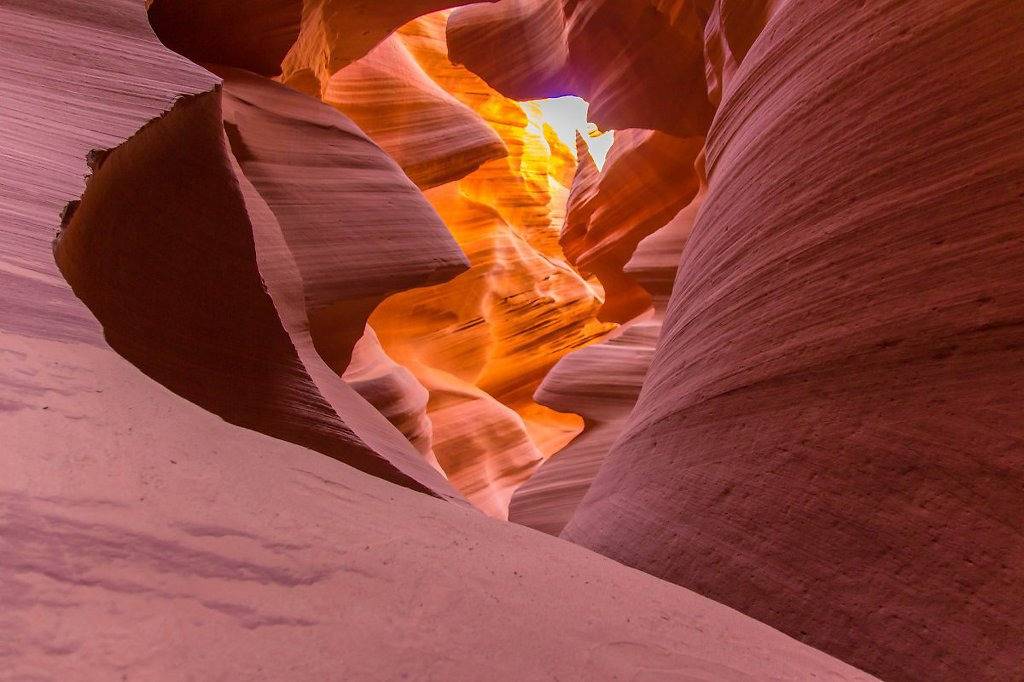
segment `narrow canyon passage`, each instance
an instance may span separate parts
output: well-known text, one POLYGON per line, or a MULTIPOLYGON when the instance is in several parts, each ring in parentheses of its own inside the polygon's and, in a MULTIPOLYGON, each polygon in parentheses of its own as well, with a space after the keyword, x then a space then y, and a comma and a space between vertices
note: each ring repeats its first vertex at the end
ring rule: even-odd
MULTIPOLYGON (((333 72, 308 55, 319 49, 299 40, 284 57, 276 82, 321 101, 348 117, 401 166, 442 221, 468 260, 469 269, 441 284, 398 292, 378 302, 346 366, 341 364, 351 343, 351 308, 329 308, 310 320, 312 341, 325 361, 403 434, 430 465, 437 467, 470 502, 492 517, 507 518, 511 496, 546 460, 583 434, 585 421, 570 404, 557 409, 534 399, 541 382, 560 359, 614 333, 619 324, 650 313, 650 294, 622 269, 640 238, 658 229, 695 195, 693 161, 702 141, 631 129, 603 132, 587 120, 588 103, 576 96, 520 101, 507 98, 450 57, 446 33, 450 9, 414 18, 356 60, 333 72), (656 183, 669 190, 649 207, 623 198, 656 183)), ((159 38, 196 62, 204 59, 194 35, 218 28, 199 26, 183 7, 157 2, 149 8, 159 38)), ((241 157, 254 151, 227 124, 234 154, 241 157)), ((251 54, 221 57, 231 67, 258 67, 251 54)), ((643 371, 629 377, 638 391, 643 371)), ((590 458, 591 478, 601 457, 590 458)), ((654 347, 649 321, 644 337, 654 347)))
POLYGON ((1007 0, 261 0, 0 0, 0 670, 16 679, 975 680, 1017 680, 1024 657, 1024 90, 1024 3, 1007 0))

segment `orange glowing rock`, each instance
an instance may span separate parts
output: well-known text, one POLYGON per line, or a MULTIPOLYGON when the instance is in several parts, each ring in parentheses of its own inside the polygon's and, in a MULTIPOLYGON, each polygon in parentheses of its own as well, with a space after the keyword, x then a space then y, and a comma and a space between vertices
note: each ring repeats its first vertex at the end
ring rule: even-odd
MULTIPOLYGON (((555 535, 559 534, 571 517, 592 483, 613 444, 620 434, 638 396, 658 339, 680 258, 702 201, 702 192, 664 227, 640 242, 623 271, 652 296, 653 311, 626 324, 610 337, 594 345, 566 356, 548 373, 535 396, 538 402, 554 409, 571 410, 580 414, 585 421, 584 431, 568 445, 539 467, 532 477, 515 491, 509 507, 509 520, 555 535)), ((699 175, 703 166, 699 157, 697 167, 699 175)))
POLYGON ((443 285, 403 292, 386 300, 372 315, 371 323, 388 355, 411 371, 430 394, 427 410, 433 425, 432 451, 452 482, 478 506, 494 516, 505 516, 510 496, 536 466, 579 433, 583 420, 572 414, 561 414, 535 402, 532 395, 546 373, 562 356, 601 337, 612 327, 595 319, 603 298, 601 288, 583 279, 565 260, 558 239, 575 164, 572 151, 545 120, 541 106, 511 101, 447 58, 444 13, 435 13, 412 22, 375 52, 334 74, 325 91, 325 100, 365 122, 369 134, 401 160, 408 172, 433 155, 451 153, 451 146, 436 138, 416 145, 414 137, 433 134, 410 116, 409 126, 392 125, 408 102, 388 98, 387 88, 400 92, 427 92, 440 112, 458 112, 471 130, 484 129, 508 154, 483 162, 473 173, 448 164, 447 173, 466 176, 425 192, 470 261, 470 271, 443 285), (375 104, 366 105, 369 90, 384 96, 375 104))
POLYGON ((287 80, 299 77, 304 79, 313 78, 324 88, 331 77, 342 68, 364 56, 402 25, 420 16, 459 4, 458 0, 376 0, 354 3, 350 0, 303 0, 301 26, 295 41, 282 63, 283 76, 287 80))
POLYGON ((414 60, 398 37, 392 36, 373 49, 367 56, 344 68, 329 79, 323 94, 323 101, 343 111, 392 156, 419 187, 427 188, 462 178, 488 160, 504 157, 507 152, 500 138, 478 115, 435 83, 414 60))
POLYGON ((534 403, 531 395, 549 368, 564 354, 597 338, 608 328, 594 319, 599 302, 593 289, 565 264, 560 266, 529 246, 494 209, 464 197, 455 182, 426 192, 470 261, 471 270, 447 283, 394 295, 380 305, 370 319, 389 355, 410 369, 432 394, 428 410, 434 425, 433 451, 450 479, 470 500, 493 515, 504 516, 511 493, 539 463, 578 433, 582 425, 578 417, 560 414, 534 403))

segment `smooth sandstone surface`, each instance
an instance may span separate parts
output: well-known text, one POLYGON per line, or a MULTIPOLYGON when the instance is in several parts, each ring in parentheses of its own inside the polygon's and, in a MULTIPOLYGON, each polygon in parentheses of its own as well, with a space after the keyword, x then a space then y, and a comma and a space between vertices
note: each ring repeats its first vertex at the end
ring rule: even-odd
POLYGON ((509 520, 557 536, 572 516, 597 474, 604 459, 620 432, 636 400, 660 331, 660 323, 645 319, 626 326, 610 338, 566 356, 547 375, 535 395, 537 402, 557 410, 574 411, 584 418, 583 432, 537 468, 535 473, 513 493, 509 507, 509 520))
POLYGON ((16 367, 37 373, 48 391, 26 399, 20 390, 17 411, 0 416, 4 433, 44 432, 50 437, 21 440, 15 453, 4 452, 6 472, 0 497, 1 648, 6 673, 17 679, 202 678, 491 679, 608 678, 640 675, 742 680, 765 675, 779 679, 868 680, 872 678, 723 606, 565 543, 380 481, 315 453, 225 423, 154 384, 109 351, 85 346, 69 362, 68 344, 2 334, 4 353, 25 352, 16 367))
POLYGON ((298 38, 303 18, 304 0, 159 0, 146 0, 150 22, 161 41, 171 49, 198 63, 210 63, 244 69, 266 76, 275 76, 281 73, 281 62, 298 38))
MULTIPOLYGON (((490 519, 462 506, 372 477, 323 454, 234 424, 195 403, 213 404, 228 386, 246 407, 260 397, 305 404, 310 428, 344 417, 352 422, 347 452, 397 447, 399 433, 317 360, 307 316, 334 295, 314 255, 297 247, 303 226, 289 201, 289 170, 311 161, 298 147, 276 148, 263 127, 292 132, 312 123, 321 135, 344 126, 334 112, 255 75, 223 70, 226 83, 161 47, 147 25, 142 2, 7 1, 0 8, 0 105, 2 252, 0 263, 0 426, 4 475, 0 483, 0 658, 13 678, 400 678, 471 679, 623 676, 863 680, 872 678, 723 606, 560 541, 490 519), (60 264, 101 319, 97 321, 58 271, 52 243, 61 225, 60 264), (257 365, 276 391, 248 394, 257 365)), ((348 131, 349 152, 382 169, 366 138, 348 131)))
POLYGON ((505 157, 508 153, 503 142, 481 117, 434 82, 417 62, 398 36, 392 36, 375 48, 365 57, 342 69, 331 77, 323 94, 323 101, 341 110, 395 159, 418 186, 425 189, 460 179, 481 166, 484 162, 505 157))
MULTIPOLYGON (((283 77, 287 80, 303 77, 311 77, 317 80, 323 92, 329 79, 345 66, 363 57, 387 37, 405 24, 420 16, 462 4, 457 0, 388 0, 384 2, 377 0, 293 0, 302 4, 300 31, 281 64, 283 77)), ((480 0, 485 3, 494 0, 480 0)))
MULTIPOLYGON (((1024 135, 1024 5, 990 0, 931 2, 791 0, 776 9, 724 84, 720 106, 707 137, 708 194, 684 254, 660 342, 636 409, 563 537, 721 601, 888 680, 1014 679, 1024 658, 1024 544, 1022 530, 1024 375, 1024 135)), ((708 33, 732 46, 733 61, 741 55, 727 29, 708 33)))
POLYGON ((432 450, 433 436, 433 425, 427 414, 428 392, 407 368, 397 363, 385 353, 372 327, 367 325, 363 335, 353 348, 350 362, 342 374, 344 381, 394 425, 426 459, 435 469, 440 467, 432 450))
POLYGON ((0 14, 0 444, 0 668, 17 679, 91 677, 538 679, 873 679, 848 664, 892 680, 1015 679, 1024 656, 1022 508, 1024 383, 1024 74, 1024 6, 998 0, 504 0, 445 11, 451 0, 355 1, 5 0, 0 14), (565 94, 589 97, 591 121, 618 131, 603 170, 546 123, 544 105, 512 101, 565 94), (475 508, 584 546, 485 518, 475 508))
MULTIPOLYGON (((407 368, 430 396, 425 409, 431 434, 396 407, 420 402, 420 389, 406 381, 407 397, 394 393, 373 395, 377 406, 478 508, 504 519, 511 493, 539 463, 578 433, 583 423, 576 415, 557 413, 532 401, 532 393, 547 370, 560 356, 591 341, 611 327, 594 319, 602 295, 566 264, 556 238, 568 192, 565 187, 576 163, 571 153, 539 119, 539 107, 515 103, 492 90, 476 76, 450 62, 444 40, 447 15, 437 11, 409 23, 364 56, 332 73, 322 70, 311 80, 308 71, 296 71, 282 79, 290 88, 317 98, 353 118, 419 185, 471 262, 470 271, 443 285, 402 292, 373 311, 373 326, 386 353, 407 368)), ((381 235, 392 241, 395 235, 375 218, 366 222, 379 235, 365 242, 372 249, 381 235)), ((406 258, 387 259, 389 266, 407 269, 406 258)), ((335 308, 329 313, 341 322, 353 316, 335 308)), ((313 333, 322 354, 325 334, 313 333)), ((418 239, 393 242, 414 245, 418 239)))
MULTIPOLYGON (((333 110, 263 78, 227 70, 224 89, 179 102, 173 110, 112 151, 89 152, 93 172, 81 200, 64 212, 64 224, 52 250, 67 282, 103 324, 104 340, 148 375, 228 421, 310 447, 390 480, 454 499, 460 496, 386 421, 339 378, 372 303, 400 286, 446 279, 463 268, 464 260, 438 219, 394 162, 333 110), (373 219, 407 219, 418 213, 423 239, 409 270, 370 266, 358 249, 345 248, 346 240, 375 225, 373 219), (298 188, 298 176, 326 155, 338 181, 313 191, 298 188), (371 204, 365 194, 351 194, 352 187, 372 187, 392 197, 390 210, 360 215, 359 207, 371 204), (321 144, 302 147, 296 137, 304 131, 321 144), (348 198, 347 217, 338 217, 339 201, 348 198), (181 207, 173 213, 162 201, 181 207), (341 229, 323 231, 325 222, 341 229)), ((407 247, 386 244, 386 234, 363 232, 362 246, 373 233, 397 257, 407 247)))

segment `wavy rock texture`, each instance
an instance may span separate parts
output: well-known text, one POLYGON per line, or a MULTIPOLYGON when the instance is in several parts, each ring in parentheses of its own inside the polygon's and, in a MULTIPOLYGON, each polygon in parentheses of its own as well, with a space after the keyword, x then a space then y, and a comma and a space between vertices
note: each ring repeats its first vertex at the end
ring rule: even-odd
POLYGON ((342 376, 343 380, 396 427, 425 458, 434 468, 441 469, 432 450, 432 424, 426 412, 429 394, 408 369, 394 362, 384 351, 373 329, 367 324, 364 334, 354 346, 350 361, 342 376))
MULTIPOLYGON (((405 187, 378 151, 334 112, 259 77, 226 70, 223 100, 216 78, 162 48, 147 26, 142 3, 126 0, 7 1, 0 8, 0 117, 0 178, 0 306, 0 430, 4 435, 0 499, 0 650, 6 675, 19 678, 370 678, 433 677, 449 679, 625 676, 645 672, 737 679, 764 674, 787 680, 871 678, 732 610, 569 545, 367 475, 317 452, 234 425, 194 402, 216 403, 222 390, 236 399, 236 421, 283 409, 304 429, 340 421, 323 406, 340 405, 361 431, 378 430, 372 447, 405 441, 339 380, 330 396, 319 381, 305 316, 336 294, 317 274, 317 253, 300 248, 331 190, 309 186, 300 198, 290 188, 320 153, 335 163, 358 158, 388 188, 405 187), (58 251, 62 266, 100 316, 103 328, 58 273, 51 246, 64 206, 84 191, 78 210, 68 210, 58 251), (302 130, 334 144, 289 144, 288 134, 302 130), (111 346, 162 383, 149 379, 111 346)), ((421 205, 415 221, 423 255, 442 246, 421 205)), ((371 447, 350 436, 348 453, 371 447)), ((324 258, 337 234, 322 234, 324 258)))
POLYGON ((499 136, 474 112, 436 84, 418 64, 398 37, 393 36, 372 50, 368 55, 343 69, 329 78, 322 100, 341 110, 395 159, 419 187, 428 188, 460 179, 478 168, 486 161, 506 157, 507 151, 499 136))
MULTIPOLYGON (((567 265, 556 238, 576 160, 550 127, 544 129, 538 107, 518 104, 501 96, 469 72, 450 63, 444 41, 446 16, 438 13, 416 21, 351 64, 334 58, 352 46, 334 44, 349 34, 326 32, 311 42, 300 37, 285 64, 283 81, 291 88, 317 97, 349 116, 386 150, 422 189, 462 180, 457 188, 431 195, 453 235, 471 256, 473 270, 442 289, 410 292, 376 312, 374 320, 387 354, 411 369, 432 394, 427 410, 445 426, 432 429, 436 442, 426 443, 428 430, 405 409, 422 399, 411 383, 409 396, 376 396, 383 413, 429 457, 432 451, 453 482, 489 514, 505 517, 509 496, 537 464, 575 436, 582 426, 579 417, 559 414, 534 402, 531 396, 546 372, 562 355, 591 341, 611 328, 593 319, 602 294, 567 265), (318 44, 318 57, 306 48, 318 44)), ((339 375, 345 370, 348 349, 363 330, 356 325, 336 326, 364 316, 380 299, 366 297, 364 309, 333 307, 311 326, 317 349, 339 375)), ((331 3, 307 3, 305 36, 313 35, 331 22, 347 21, 331 3)), ((382 236, 390 230, 372 220, 366 224, 382 236)), ((405 257, 389 261, 402 268, 405 257)))
MULTIPOLYGON (((468 71, 449 62, 445 40, 446 13, 432 13, 407 25, 364 57, 331 74, 328 69, 286 71, 285 84, 316 97, 354 118, 423 189, 470 260, 471 270, 447 285, 404 292, 376 310, 372 323, 387 354, 412 371, 431 396, 427 408, 433 427, 431 450, 453 483, 481 509, 504 519, 511 493, 543 459, 572 439, 583 426, 578 416, 555 412, 536 403, 531 396, 547 371, 563 354, 591 342, 612 328, 595 319, 602 292, 565 263, 558 236, 576 160, 551 127, 544 127, 541 108, 506 99, 468 71)), ((410 428, 397 414, 393 423, 405 432, 410 428)))
MULTIPOLYGON (((285 80, 301 79, 318 81, 322 94, 330 78, 344 67, 363 57, 401 26, 423 15, 459 5, 458 0, 389 0, 385 3, 373 0, 302 0, 301 25, 298 35, 283 61, 282 70, 285 80)), ((494 0, 481 0, 485 3, 494 0)))
POLYGON ((640 242, 625 271, 652 296, 653 310, 624 326, 608 339, 564 357, 547 375, 535 395, 537 402, 553 409, 577 412, 584 418, 584 432, 543 464, 513 495, 509 507, 509 520, 557 536, 571 518, 593 481, 612 446, 622 431, 639 394, 659 337, 678 264, 701 202, 701 194, 667 225, 640 242))
POLYGON ((601 319, 622 322, 632 319, 649 307, 651 301, 647 292, 622 271, 640 241, 663 226, 692 201, 698 190, 699 182, 694 169, 694 163, 703 146, 703 138, 678 138, 655 131, 630 129, 617 132, 603 169, 599 171, 585 148, 582 138, 578 139, 578 156, 581 160, 571 190, 560 240, 567 259, 583 272, 595 274, 604 286, 606 299, 599 314, 601 319))
POLYGON ((777 10, 723 88, 722 103, 706 140, 709 192, 686 250, 658 349, 630 422, 563 536, 634 566, 708 595, 887 679, 1012 679, 1023 658, 1024 547, 1020 511, 1024 469, 1021 423, 1024 391, 1024 238, 1024 95, 1024 5, 994 1, 858 3, 792 0, 777 10))
POLYGON ((788 4, 789 0, 698 0, 698 12, 707 18, 705 22, 705 75, 708 87, 708 98, 717 107, 721 101, 723 92, 733 78, 738 67, 767 23, 774 15, 788 4))
POLYGON ((583 432, 540 466, 533 475, 513 493, 509 507, 508 520, 557 536, 569 520, 596 476, 601 464, 619 433, 639 393, 661 325, 643 321, 631 324, 609 339, 566 356, 549 373, 535 394, 537 402, 556 410, 573 411, 584 418, 583 432))
MULTIPOLYGON (((132 139, 132 144, 109 152, 90 151, 93 174, 82 198, 68 213, 54 252, 63 275, 104 326, 106 342, 151 377, 230 422, 310 447, 395 482, 454 498, 457 494, 382 418, 339 379, 373 303, 397 288, 449 278, 463 267, 462 257, 439 221, 395 164, 338 113, 263 78, 227 70, 222 113, 220 93, 185 102, 132 139), (369 266, 366 251, 344 246, 353 235, 368 250, 375 225, 419 214, 416 224, 423 239, 407 271, 369 266), (309 167, 327 162, 337 181, 317 192, 297 181, 309 167), (394 209, 370 215, 358 209, 370 201, 352 188, 374 186, 392 198, 394 209), (221 259, 202 261, 215 226, 221 259), (139 192, 138 186, 167 187, 160 203, 139 192), (157 264, 133 254, 164 253, 157 264), (339 201, 349 204, 348 218, 338 218, 339 201), (187 206, 174 213, 163 208, 165 201, 187 206), (245 310, 247 315, 226 316, 224 310, 245 310), (326 222, 344 229, 331 232, 321 229, 326 222), (235 152, 225 144, 225 127, 235 152), (191 169, 182 180, 181 168, 191 169)), ((393 247, 393 258, 407 253, 404 247, 393 247)))
POLYGON ((448 25, 448 40, 453 60, 483 77, 492 87, 511 98, 527 100, 575 94, 591 102, 590 117, 602 129, 647 128, 685 137, 704 135, 713 110, 705 95, 703 44, 700 18, 694 3, 656 2, 649 0, 502 0, 494 4, 478 4, 454 10, 448 25))
POLYGON ((303 0, 172 0, 146 0, 150 22, 163 43, 173 50, 197 62, 217 64, 245 69, 267 76, 275 76, 281 72, 281 63, 299 35, 303 14, 303 0))
POLYGON ((510 495, 536 465, 579 432, 579 418, 556 413, 533 402, 532 393, 550 367, 564 354, 591 341, 608 328, 594 319, 599 303, 590 287, 565 265, 552 261, 531 247, 494 209, 466 198, 453 183, 426 193, 471 261, 471 270, 448 283, 398 294, 385 301, 370 318, 389 354, 412 371, 431 392, 429 412, 435 428, 434 453, 451 480, 472 502, 492 515, 505 516, 510 495))
POLYGON ((371 320, 388 355, 413 372, 430 393, 428 412, 434 427, 432 449, 448 477, 473 503, 493 516, 505 517, 511 493, 541 461, 574 437, 582 427, 580 418, 538 405, 531 396, 548 370, 561 356, 592 341, 612 328, 594 319, 601 302, 600 289, 585 281, 566 263, 557 239, 560 226, 575 159, 551 128, 544 129, 538 107, 518 104, 496 93, 476 77, 448 60, 444 41, 445 15, 431 14, 403 28, 390 44, 333 75, 324 97, 331 104, 360 118, 366 110, 380 108, 366 129, 410 169, 426 163, 464 177, 425 193, 471 262, 470 271, 446 284, 397 294, 377 309, 371 320), (463 164, 446 139, 458 119, 446 116, 447 127, 421 128, 425 120, 408 113, 406 126, 389 124, 389 115, 405 106, 392 97, 404 87, 429 92, 442 113, 454 111, 474 131, 485 130, 477 149, 487 154, 496 140, 503 155, 483 163, 463 164), (377 77, 386 68, 387 78, 377 77))

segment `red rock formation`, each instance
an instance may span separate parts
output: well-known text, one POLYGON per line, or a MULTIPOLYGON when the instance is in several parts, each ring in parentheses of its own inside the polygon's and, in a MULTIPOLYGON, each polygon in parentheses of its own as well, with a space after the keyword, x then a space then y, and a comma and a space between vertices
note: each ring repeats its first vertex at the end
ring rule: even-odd
MULTIPOLYGON (((776 12, 727 82, 707 143, 709 192, 684 257, 658 351, 630 422, 563 536, 634 566, 708 595, 887 679, 1013 679, 1024 656, 1024 544, 1022 538, 1024 347, 1024 230, 1024 70, 1024 5, 993 0, 873 2, 791 0, 776 12)), ((737 61, 742 53, 727 27, 720 35, 737 61)))
MULTIPOLYGON (((556 237, 564 215, 567 187, 576 160, 550 128, 542 128, 539 106, 518 104, 496 93, 479 79, 448 60, 444 40, 445 16, 434 13, 403 28, 398 35, 418 64, 413 73, 428 75, 472 114, 474 122, 496 132, 508 150, 507 157, 491 160, 456 183, 449 183, 425 193, 469 258, 471 271, 441 286, 404 292, 386 301, 373 315, 372 322, 388 354, 410 369, 431 394, 427 409, 434 424, 434 453, 455 486, 480 508, 497 517, 505 518, 510 496, 540 462, 571 440, 583 426, 578 416, 556 412, 533 401, 533 393, 548 370, 560 357, 597 339, 612 327, 595 320, 601 293, 566 264, 556 237)), ((431 128, 429 143, 408 149, 407 168, 418 159, 446 153, 445 137, 431 128)), ((334 75, 332 82, 356 82, 371 55, 334 75)), ((380 131, 382 143, 400 147, 406 133, 372 123, 369 131, 380 131)), ((392 71, 392 75, 410 80, 404 72, 392 71)), ((448 170, 460 167, 448 161, 448 170)))
POLYGON ((705 21, 705 69, 709 100, 716 106, 721 102, 723 91, 734 77, 736 70, 771 17, 787 4, 790 0, 699 0, 700 7, 698 12, 707 17, 705 21))
POLYGON ((463 197, 455 183, 428 191, 427 196, 442 215, 471 262, 471 270, 445 284, 401 293, 386 300, 370 318, 390 355, 411 370, 431 393, 428 410, 434 425, 434 452, 454 484, 476 505, 494 516, 505 517, 511 492, 527 478, 532 469, 579 431, 578 417, 557 414, 532 402, 532 393, 548 369, 562 355, 593 340, 607 328, 593 319, 598 303, 578 275, 535 252, 493 209, 463 197))
POLYGON ((649 0, 502 0, 492 5, 480 4, 454 10, 448 24, 448 40, 453 60, 483 77, 493 88, 515 99, 536 99, 576 93, 591 103, 591 119, 602 129, 645 128, 659 130, 685 137, 704 134, 712 111, 705 95, 703 43, 699 18, 693 3, 653 2, 649 0))
POLYGON ((565 223, 559 240, 569 261, 586 273, 594 273, 604 285, 606 298, 599 315, 601 319, 625 323, 650 306, 650 297, 634 280, 623 273, 622 269, 641 240, 663 226, 692 200, 697 193, 699 182, 694 170, 694 162, 703 147, 703 138, 677 138, 653 130, 618 130, 603 169, 598 171, 580 138, 577 145, 580 162, 569 199, 565 223))
MULTIPOLYGON (((455 498, 452 488, 339 378, 372 304, 396 288, 448 278, 462 267, 462 257, 439 221, 394 164, 336 112, 260 77, 228 70, 222 114, 218 93, 181 103, 172 113, 140 132, 127 147, 91 154, 93 175, 81 200, 67 214, 54 250, 63 275, 102 323, 108 343, 151 377, 228 421, 310 447, 392 481, 455 498), (418 214, 417 232, 423 237, 409 270, 372 266, 367 259, 380 222, 418 214), (393 213, 359 211, 374 202, 352 188, 374 186, 391 197, 393 213), (329 165, 337 182, 312 188, 300 181, 309 166, 329 165), (163 187, 161 199, 186 206, 173 212, 139 194, 139 186, 163 187), (209 249, 209 233, 216 233, 221 256, 215 261, 198 257, 209 249), (361 248, 350 248, 345 231, 324 231, 324 222, 346 226, 361 248), (134 255, 152 251, 164 254, 156 264, 134 255), (224 310, 246 310, 246 315, 225 316, 224 310), (338 218, 339 201, 346 204, 346 217, 338 218), (235 154, 227 153, 225 125, 235 154), (194 169, 182 179, 180 167, 194 169), (229 384, 215 379, 230 375, 229 384)), ((379 246, 403 258, 407 249, 378 237, 379 246)))
MULTIPOLYGON (((536 465, 580 432, 579 417, 559 414, 532 401, 532 392, 560 356, 597 338, 611 327, 593 319, 602 294, 566 264, 556 236, 576 160, 550 127, 540 124, 541 109, 506 99, 448 60, 444 37, 446 16, 436 13, 411 24, 360 59, 332 73, 330 68, 300 69, 291 60, 282 80, 291 88, 319 98, 353 118, 423 189, 463 180, 431 195, 453 234, 472 257, 474 271, 443 288, 405 293, 377 311, 373 319, 388 353, 410 368, 432 394, 426 408, 444 423, 434 444, 425 441, 429 428, 407 409, 423 402, 415 383, 402 381, 362 386, 378 407, 432 461, 433 450, 450 477, 479 507, 504 518, 509 496, 536 465), (404 397, 392 392, 402 384, 411 391, 404 397)), ((350 347, 364 330, 357 324, 379 301, 379 297, 357 297, 355 308, 332 305, 313 323, 312 334, 318 350, 338 375, 344 373, 350 347)), ((333 45, 340 35, 320 36, 325 51, 350 49, 333 45)), ((394 237, 374 219, 365 223, 386 241, 394 237)), ((373 368, 385 366, 378 353, 368 360, 373 368)), ((307 230, 327 231, 325 224, 309 223, 307 230)), ((239 140, 236 153, 246 157, 245 143, 239 140)), ((283 207, 302 206, 302 201, 288 200, 283 207)), ((278 164, 273 160, 262 167, 273 170, 278 164)))
POLYGON ((422 188, 432 187, 462 178, 487 161, 504 157, 508 152, 498 135, 474 112, 436 84, 420 67, 397 37, 390 37, 366 56, 330 77, 322 100, 344 112, 397 161, 416 184, 422 188))
POLYGON ((609 339, 566 356, 549 373, 535 395, 537 402, 556 410, 576 412, 584 418, 583 432, 548 460, 512 495, 508 515, 509 520, 557 536, 569 520, 596 476, 601 464, 618 435, 638 395, 661 325, 643 321, 629 325, 609 339))
POLYGON ((700 196, 668 224, 641 242, 626 268, 627 274, 652 295, 653 311, 625 325, 609 339, 566 356, 548 374, 535 395, 539 403, 557 410, 577 412, 585 419, 584 432, 544 464, 513 494, 509 507, 509 520, 555 535, 559 534, 570 519, 592 483, 610 449, 621 432, 638 396, 660 333, 678 263, 700 205, 700 196))
POLYGON ((150 22, 164 44, 173 50, 197 62, 219 64, 245 69, 267 76, 275 76, 281 72, 281 62, 298 38, 303 15, 303 0, 249 0, 243 3, 236 0, 146 0, 150 22))
MULTIPOLYGON (((571 546, 363 474, 318 452, 225 422, 293 417, 296 430, 337 426, 327 437, 351 454, 403 441, 395 430, 341 383, 322 383, 304 316, 339 293, 321 278, 305 220, 322 220, 326 195, 349 187, 293 189, 320 153, 334 165, 358 157, 400 204, 400 173, 337 113, 261 78, 230 71, 223 101, 215 77, 162 48, 146 25, 142 4, 131 0, 7 0, 0 8, 0 144, 0 307, 0 461, 0 610, 4 672, 14 678, 289 678, 436 676, 454 678, 631 675, 643 670, 738 679, 764 673, 785 679, 869 677, 725 607, 571 546), (85 190, 77 210, 68 211, 58 249, 61 266, 99 316, 102 327, 58 273, 51 246, 64 207, 85 190), (333 144, 289 144, 298 130, 333 144)), ((401 234, 421 245, 414 257, 451 253, 413 201, 416 230, 401 234)), ((325 257, 337 255, 331 231, 318 236, 325 257)), ((372 289, 394 275, 382 258, 372 289)))
MULTIPOLYGON (((320 83, 322 93, 330 77, 349 64, 363 57, 402 25, 422 15, 458 5, 458 0, 389 0, 385 2, 368 0, 303 0, 301 27, 297 38, 283 60, 282 69, 284 78, 288 80, 313 78, 320 83)), ((485 3, 494 0, 481 0, 485 3)))
POLYGON ((432 450, 432 425, 426 411, 429 394, 408 369, 394 362, 384 351, 373 329, 368 324, 364 334, 353 348, 351 359, 342 376, 345 382, 394 425, 426 459, 434 468, 441 469, 432 450))

